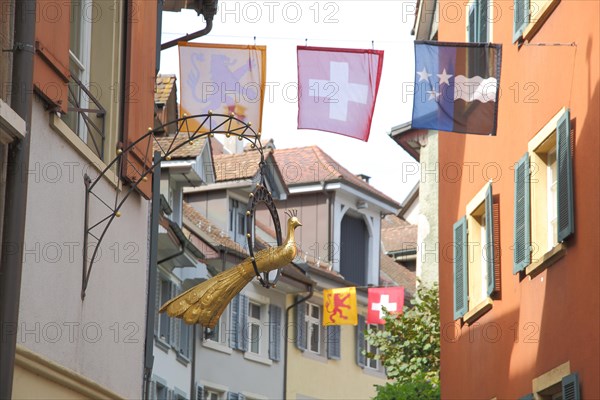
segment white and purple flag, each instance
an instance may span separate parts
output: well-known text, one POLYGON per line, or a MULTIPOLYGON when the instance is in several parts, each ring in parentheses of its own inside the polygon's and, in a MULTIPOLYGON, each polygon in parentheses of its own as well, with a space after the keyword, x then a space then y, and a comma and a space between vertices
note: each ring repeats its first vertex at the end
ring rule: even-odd
POLYGON ((298 129, 312 129, 336 133, 366 141, 368 140, 383 63, 383 51, 356 49, 327 48, 299 46, 297 50, 299 95, 298 102, 298 129))
POLYGON ((497 124, 498 99, 501 63, 501 45, 482 43, 452 43, 421 41, 415 41, 415 88, 412 123, 412 128, 429 129, 472 134, 495 135, 497 124))

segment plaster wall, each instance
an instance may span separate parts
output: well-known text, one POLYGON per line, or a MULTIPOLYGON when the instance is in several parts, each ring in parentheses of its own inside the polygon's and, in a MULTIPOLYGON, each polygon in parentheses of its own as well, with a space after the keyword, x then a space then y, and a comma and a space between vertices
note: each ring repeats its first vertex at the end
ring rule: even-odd
MULTIPOLYGON (((33 107, 25 247, 17 343, 127 398, 141 398, 147 287, 148 244, 148 202, 134 193, 127 201, 105 236, 91 274, 85 300, 81 301, 85 187, 82 176, 86 172, 94 178, 99 172, 66 139, 50 127, 48 114, 37 100, 33 107)), ((97 187, 97 194, 114 202, 115 185, 102 178, 97 187)), ((92 200, 90 207, 91 221, 107 214, 107 209, 92 200)), ((16 381, 16 394, 20 391, 19 385, 24 381, 16 381)))

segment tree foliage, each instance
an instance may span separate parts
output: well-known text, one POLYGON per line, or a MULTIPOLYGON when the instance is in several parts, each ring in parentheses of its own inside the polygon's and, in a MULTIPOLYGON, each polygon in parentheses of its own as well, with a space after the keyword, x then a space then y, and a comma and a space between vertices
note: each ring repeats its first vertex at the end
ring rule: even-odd
POLYGON ((415 299, 411 300, 411 307, 404 307, 403 314, 385 313, 385 326, 383 330, 369 329, 366 334, 366 340, 372 345, 378 348, 378 354, 367 354, 367 356, 379 359, 386 368, 388 378, 396 382, 382 386, 377 386, 377 400, 398 399, 416 399, 439 398, 440 338, 440 329, 438 291, 437 283, 431 286, 419 285, 415 299))

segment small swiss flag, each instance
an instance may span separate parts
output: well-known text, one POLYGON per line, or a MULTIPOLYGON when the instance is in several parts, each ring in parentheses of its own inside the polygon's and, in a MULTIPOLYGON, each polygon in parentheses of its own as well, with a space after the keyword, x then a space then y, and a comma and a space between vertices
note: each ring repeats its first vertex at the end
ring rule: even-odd
POLYGON ((299 95, 298 102, 298 129, 312 129, 336 133, 366 141, 368 140, 383 63, 383 51, 360 49, 347 49, 298 46, 297 51, 299 95))
POLYGON ((404 287, 385 287, 381 288, 368 288, 368 306, 367 323, 372 324, 385 324, 383 308, 390 313, 394 313, 401 314, 403 309, 404 301, 404 287))

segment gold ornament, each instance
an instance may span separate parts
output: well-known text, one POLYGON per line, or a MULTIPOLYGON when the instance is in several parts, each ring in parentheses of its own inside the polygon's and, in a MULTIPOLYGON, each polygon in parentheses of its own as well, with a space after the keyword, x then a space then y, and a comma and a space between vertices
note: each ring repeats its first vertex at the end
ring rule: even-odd
MULTIPOLYGON (((252 258, 249 257, 236 266, 222 272, 210 279, 197 285, 178 296, 168 301, 161 307, 159 312, 165 312, 172 317, 182 318, 185 323, 190 324, 200 323, 207 328, 214 328, 224 310, 232 299, 256 276, 252 262, 252 258)), ((302 225, 295 215, 287 220, 287 238, 281 246, 267 248, 256 253, 255 258, 259 273, 263 273, 281 268, 288 264, 296 257, 297 249, 294 237, 294 232, 296 228, 302 225)))

